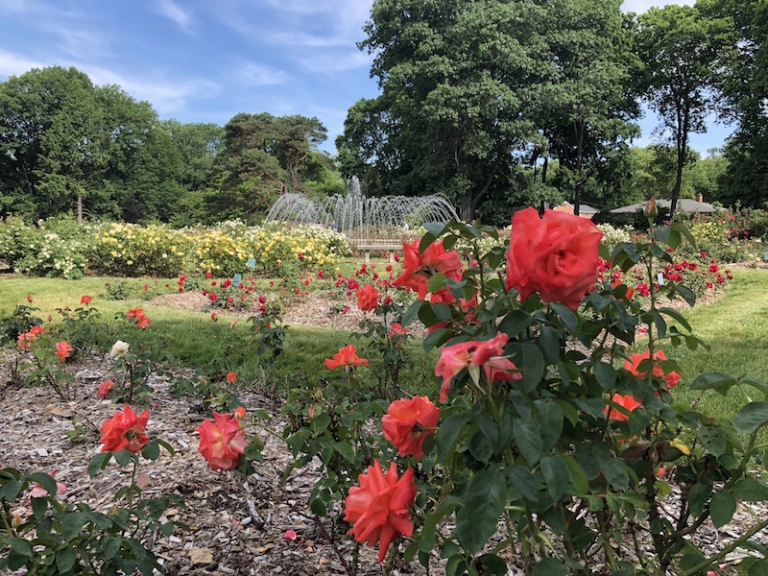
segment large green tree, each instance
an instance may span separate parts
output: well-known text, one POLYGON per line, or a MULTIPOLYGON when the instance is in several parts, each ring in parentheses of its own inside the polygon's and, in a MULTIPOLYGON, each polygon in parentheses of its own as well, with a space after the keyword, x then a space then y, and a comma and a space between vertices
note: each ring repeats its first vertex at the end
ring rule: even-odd
POLYGON ((603 201, 609 194, 610 180, 628 147, 628 141, 639 134, 639 128, 632 122, 639 113, 629 82, 637 65, 630 49, 631 38, 623 24, 620 0, 553 0, 546 3, 545 17, 540 22, 540 33, 547 46, 547 75, 538 91, 536 114, 537 123, 545 136, 547 148, 541 151, 544 157, 542 180, 546 179, 546 165, 550 156, 558 161, 560 183, 567 184, 564 195, 572 202, 578 215, 584 186, 589 185, 590 201, 603 201))
POLYGON ((317 146, 326 139, 326 129, 317 118, 308 118, 301 116, 275 117, 267 113, 255 114, 239 113, 225 125, 222 147, 216 158, 215 169, 221 182, 220 193, 209 199, 212 211, 226 217, 252 217, 264 213, 279 195, 289 192, 305 192, 309 190, 305 182, 315 176, 317 146))
POLYGON ((747 206, 765 207, 768 203, 768 99, 768 4, 764 1, 731 0, 699 0, 696 5, 708 18, 730 22, 727 49, 722 51, 715 81, 720 97, 718 104, 721 117, 736 124, 735 132, 726 143, 724 155, 728 163, 726 171, 721 180, 720 199, 726 205, 740 203, 747 206))
POLYGON ((532 23, 543 9, 535 3, 491 0, 376 0, 366 30, 367 38, 360 46, 376 55, 370 74, 378 78, 382 94, 376 99, 358 102, 347 116, 344 135, 337 140, 343 167, 359 169, 365 164, 375 167, 377 178, 358 172, 362 180, 378 180, 382 193, 412 195, 441 192, 456 203, 463 218, 471 220, 479 203, 494 189, 506 187, 529 141, 538 137, 530 112, 536 95, 532 87, 541 74, 540 56, 544 48, 532 23))
POLYGON ((682 185, 690 134, 706 132, 705 118, 715 110, 714 83, 732 25, 728 18, 714 18, 703 15, 696 6, 672 5, 652 9, 637 18, 637 49, 644 66, 644 73, 641 79, 641 87, 645 101, 661 118, 660 130, 675 150, 675 178, 670 192, 671 212, 675 211, 682 185))

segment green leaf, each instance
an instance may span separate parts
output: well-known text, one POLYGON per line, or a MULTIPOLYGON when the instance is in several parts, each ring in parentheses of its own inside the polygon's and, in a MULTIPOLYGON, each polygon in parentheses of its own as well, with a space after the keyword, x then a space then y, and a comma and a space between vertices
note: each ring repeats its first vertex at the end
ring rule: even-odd
POLYGON ((709 372, 700 375, 692 381, 690 388, 693 390, 715 390, 720 394, 725 395, 731 387, 738 384, 737 380, 731 376, 717 372, 709 372))
POLYGON ((335 450, 346 460, 353 465, 355 462, 355 455, 354 451, 352 447, 349 443, 343 442, 335 442, 333 445, 335 450))
POLYGON ((113 453, 116 461, 122 468, 127 465, 134 459, 134 454, 128 450, 126 449, 113 453))
POLYGON ((512 354, 512 361, 522 373, 522 379, 515 382, 516 386, 524 393, 528 393, 534 390, 539 384, 544 374, 545 368, 545 364, 543 356, 539 347, 531 343, 516 343, 510 346, 510 350, 512 354))
POLYGON ((679 284, 675 284, 674 288, 677 293, 684 299, 689 306, 694 307, 696 299, 696 294, 686 286, 679 284))
POLYGON ((438 429, 436 436, 437 453, 439 462, 444 463, 449 456, 455 451, 458 440, 466 424, 470 417, 469 413, 457 413, 447 418, 438 429))
POLYGON ((533 503, 539 502, 539 486, 530 470, 522 465, 516 465, 505 470, 510 482, 520 493, 527 500, 533 503))
POLYGON ((434 293, 438 291, 445 286, 448 279, 443 273, 437 273, 429 278, 427 285, 427 291, 430 293, 434 293))
POLYGON ((562 459, 566 466, 571 483, 573 486, 576 494, 586 494, 589 490, 589 484, 586 474, 581 466, 572 458, 563 454, 557 455, 562 459))
POLYGON ((691 331, 691 326, 684 317, 678 310, 668 307, 662 307, 658 309, 659 312, 671 317, 683 326, 686 330, 691 331))
POLYGON ((712 498, 710 504, 710 516, 715 527, 719 528, 730 522, 737 508, 737 500, 731 492, 727 491, 722 491, 715 494, 712 498))
POLYGON ((545 558, 537 563, 533 570, 530 572, 531 576, 567 576, 568 571, 565 565, 552 558, 545 558))
POLYGON ((707 450, 716 457, 720 456, 725 452, 726 446, 726 440, 722 433, 716 428, 709 426, 702 426, 699 431, 699 435, 707 450))
POLYGON ((26 540, 19 538, 8 538, 7 542, 12 550, 18 554, 27 557, 31 557, 33 552, 29 544, 26 540))
POLYGON ((768 500, 768 485, 753 479, 746 478, 737 481, 731 489, 734 496, 739 499, 744 501, 753 502, 765 501, 768 500))
POLYGON ((145 445, 141 452, 143 457, 148 460, 155 461, 159 458, 160 453, 159 446, 155 441, 151 441, 145 445))
POLYGON ((77 553, 75 548, 71 547, 67 547, 58 551, 56 555, 56 564, 61 574, 64 574, 70 571, 73 567, 77 559, 77 553))
POLYGON ((522 310, 515 310, 505 316, 499 325, 499 332, 507 333, 511 338, 519 335, 526 328, 532 325, 535 321, 534 317, 522 310))
POLYGON ((506 563, 500 558, 493 554, 484 554, 478 558, 484 569, 483 574, 489 573, 499 576, 504 576, 507 574, 508 570, 506 563))
POLYGON ((541 432, 534 418, 526 419, 519 418, 514 420, 513 431, 518 449, 530 466, 534 466, 540 459, 543 453, 541 432))
POLYGON ((565 493, 568 486, 569 475, 567 465, 558 457, 545 456, 541 460, 540 464, 542 473, 549 493, 553 500, 558 501, 565 493))
POLYGON ((458 512, 456 516, 457 524, 455 531, 456 537, 469 554, 474 554, 483 548, 488 539, 496 532, 498 519, 503 512, 506 500, 506 485, 504 475, 497 469, 484 469, 472 476, 465 491, 465 504, 458 512))
POLYGON ((320 498, 316 498, 311 501, 310 506, 312 513, 321 518, 325 517, 327 513, 326 505, 324 501, 320 498))
POLYGON ((61 532, 62 536, 66 541, 70 541, 78 535, 87 521, 87 517, 85 514, 76 512, 67 513, 62 522, 61 532))
POLYGON ((706 505, 710 497, 712 486, 709 484, 695 484, 688 490, 688 501, 689 507, 694 518, 700 517, 703 513, 706 505))
POLYGON ((104 452, 96 455, 92 457, 88 465, 87 470, 89 477, 92 478, 96 476, 101 470, 105 469, 108 463, 111 458, 112 454, 111 452, 104 452))
POLYGON ((599 459, 600 469, 608 482, 614 488, 618 490, 627 490, 629 486, 629 478, 626 467, 622 459, 615 457, 605 457, 599 459))
POLYGON ((563 304, 559 303, 551 303, 550 306, 556 313, 565 327, 572 333, 576 333, 578 331, 579 323, 579 318, 572 310, 563 304))
POLYGON ((540 411, 542 423, 541 429, 542 445, 542 452, 548 452, 560 439, 563 427, 563 419, 564 421, 563 411, 557 403, 551 401, 546 403, 537 400, 536 404, 540 411))
POLYGON ((597 362, 593 367, 593 372, 598 383, 604 390, 610 390, 614 388, 617 376, 616 370, 611 364, 604 362, 597 362))
POLYGON ((733 418, 733 426, 736 431, 746 434, 750 434, 754 432, 759 428, 768 422, 768 402, 750 402, 733 418))
POLYGON ((417 300, 412 303, 403 315, 401 324, 405 327, 409 326, 412 321, 417 317, 420 310, 422 306, 429 304, 422 300, 417 300))

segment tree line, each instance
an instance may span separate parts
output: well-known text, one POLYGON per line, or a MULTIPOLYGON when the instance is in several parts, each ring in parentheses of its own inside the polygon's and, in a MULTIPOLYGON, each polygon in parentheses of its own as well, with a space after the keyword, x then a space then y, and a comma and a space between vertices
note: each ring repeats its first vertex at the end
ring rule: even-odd
POLYGON ((213 124, 187 124, 172 120, 160 120, 149 103, 136 101, 117 86, 95 86, 86 74, 74 68, 52 67, 32 70, 0 84, 0 215, 17 214, 36 220, 66 213, 123 220, 130 222, 157 220, 182 225, 239 217, 249 219, 263 213, 279 195, 288 191, 313 191, 324 193, 343 191, 345 186, 331 158, 317 149, 328 134, 318 119, 301 116, 274 117, 268 113, 235 115, 224 127, 213 124))
POLYGON ((670 5, 640 14, 623 14, 618 0, 376 0, 360 47, 375 56, 370 74, 379 80, 380 96, 358 101, 350 110, 337 144, 343 174, 357 174, 370 194, 412 194, 441 191, 454 200, 465 220, 479 215, 486 219, 510 212, 512 207, 565 200, 610 208, 655 194, 676 199, 691 192, 696 155, 690 150, 690 135, 705 132, 705 120, 712 114, 736 127, 719 160, 714 157, 700 173, 717 179, 704 185, 709 199, 760 207, 768 198, 768 76, 764 73, 768 62, 768 4, 750 0, 700 0, 693 6, 670 5), (637 124, 643 105, 659 115, 658 145, 632 152, 631 143, 640 135, 637 124), (638 163, 658 173, 637 174, 638 163))
POLYGON ((602 210, 645 199, 651 194, 676 199, 703 194, 706 200, 760 207, 768 200, 768 47, 768 4, 751 0, 698 0, 694 6, 669 5, 640 14, 623 14, 620 0, 375 0, 360 48, 374 55, 371 73, 381 87, 377 98, 359 100, 349 111, 334 159, 319 149, 328 132, 316 117, 238 113, 224 126, 161 120, 148 102, 137 102, 117 86, 94 86, 87 75, 73 68, 35 69, 0 84, 0 215, 15 213, 38 219, 67 212, 135 221, 160 220, 179 225, 237 217, 259 219, 280 194, 293 191, 319 195, 343 192, 347 179, 357 175, 367 196, 443 193, 454 202, 463 218, 503 224, 515 208, 543 203, 592 204, 602 210), (705 131, 705 121, 713 115, 735 127, 724 148, 702 159, 690 148, 690 135, 705 131), (642 149, 631 145, 640 134, 637 122, 644 107, 658 113, 657 143, 642 149))

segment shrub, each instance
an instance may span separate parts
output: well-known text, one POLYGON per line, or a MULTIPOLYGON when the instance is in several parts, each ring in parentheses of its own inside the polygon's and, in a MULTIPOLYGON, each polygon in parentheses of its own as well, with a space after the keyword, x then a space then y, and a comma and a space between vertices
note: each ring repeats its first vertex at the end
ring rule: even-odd
POLYGON ((183 233, 172 229, 164 225, 153 225, 145 227, 137 225, 111 223, 98 228, 96 238, 89 256, 90 269, 106 275, 133 276, 155 275, 160 276, 173 276, 182 272, 186 255, 191 245, 190 239, 183 233))

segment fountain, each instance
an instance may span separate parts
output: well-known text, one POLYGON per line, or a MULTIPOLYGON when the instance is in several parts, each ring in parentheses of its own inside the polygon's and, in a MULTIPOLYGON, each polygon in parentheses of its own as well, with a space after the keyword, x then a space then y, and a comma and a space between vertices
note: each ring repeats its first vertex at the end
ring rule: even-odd
POLYGON ((409 230, 415 230, 427 222, 444 223, 458 217, 452 205, 444 196, 437 194, 419 197, 390 196, 378 198, 367 198, 362 196, 358 178, 354 177, 350 182, 348 194, 319 199, 311 199, 302 194, 290 193, 279 198, 267 215, 266 222, 286 221, 301 224, 317 224, 332 228, 345 235, 353 248, 368 252, 372 250, 391 250, 401 247, 400 243, 409 230))

